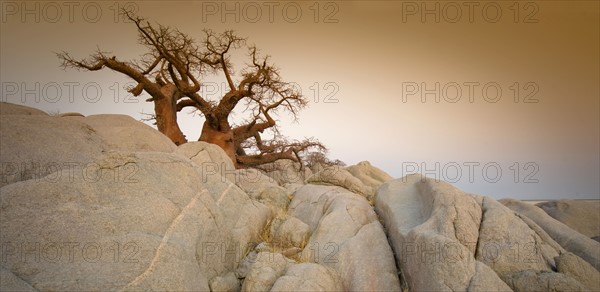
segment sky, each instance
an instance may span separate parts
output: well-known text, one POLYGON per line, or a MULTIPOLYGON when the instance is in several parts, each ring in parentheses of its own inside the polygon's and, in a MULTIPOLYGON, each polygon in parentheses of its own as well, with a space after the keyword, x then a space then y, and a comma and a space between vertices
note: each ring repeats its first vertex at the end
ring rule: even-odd
MULTIPOLYGON (((279 67, 285 80, 296 84, 310 103, 295 122, 287 115, 278 116, 281 133, 296 139, 315 137, 328 146, 330 157, 351 164, 366 160, 397 178, 416 172, 447 181, 465 191, 500 198, 509 197, 534 200, 565 198, 582 199, 600 199, 600 12, 599 1, 346 1, 340 2, 318 1, 255 2, 233 1, 159 1, 129 2, 101 1, 0 1, 0 98, 4 101, 32 106, 52 113, 79 112, 83 114, 126 114, 140 120, 153 112, 153 105, 145 101, 147 95, 132 97, 124 88, 131 85, 128 78, 108 69, 97 72, 62 70, 54 52, 67 51, 76 58, 84 58, 98 49, 110 52, 122 60, 134 60, 147 50, 137 43, 136 27, 116 14, 121 7, 128 7, 152 22, 177 28, 200 41, 203 28, 218 32, 231 29, 255 45, 279 67)), ((184 109, 178 116, 182 130, 190 141, 197 140, 204 119, 184 109)), ((202 94, 214 98, 224 93, 222 75, 203 78, 202 94)), ((241 50, 234 59, 238 74, 246 61, 241 50)), ((239 109, 234 119, 244 116, 239 109)))

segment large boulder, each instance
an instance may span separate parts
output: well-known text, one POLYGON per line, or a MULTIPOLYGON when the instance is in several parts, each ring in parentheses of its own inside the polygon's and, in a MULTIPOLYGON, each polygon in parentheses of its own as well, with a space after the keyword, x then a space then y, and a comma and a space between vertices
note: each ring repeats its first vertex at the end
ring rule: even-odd
POLYGON ((570 252, 566 252, 555 258, 556 266, 556 270, 559 272, 569 276, 578 281, 589 289, 589 291, 600 291, 600 273, 592 266, 579 257, 570 252))
POLYGON ((365 198, 340 187, 307 184, 296 191, 289 208, 288 214, 299 219, 309 226, 312 234, 300 257, 302 261, 317 263, 333 269, 340 275, 344 289, 360 291, 373 290, 384 291, 396 291, 400 289, 396 268, 393 259, 393 255, 382 227, 374 211, 365 198))
POLYGON ((46 175, 65 169, 72 169, 76 167, 94 167, 91 162, 107 151, 112 150, 140 152, 147 151, 172 152, 177 148, 167 137, 145 124, 125 115, 96 115, 87 117, 75 116, 62 117, 50 116, 38 110, 23 106, 5 103, 1 103, 0 126, 0 186, 24 180, 44 178, 50 180, 55 179, 46 175))
POLYGON ((549 201, 535 204, 553 218, 588 237, 592 238, 600 236, 600 201, 574 200, 559 200, 555 201, 549 201))
POLYGON ((260 166, 260 167, 265 173, 268 176, 274 180, 280 185, 282 186, 286 184, 305 184, 306 179, 312 175, 312 173, 310 169, 306 167, 301 167, 300 163, 295 162, 291 160, 285 159, 281 159, 283 160, 278 160, 272 163, 268 163, 260 166))
POLYGON ((279 185, 271 178, 267 176, 257 169, 238 169, 233 171, 231 176, 227 177, 254 199, 263 203, 271 208, 275 214, 280 215, 284 214, 290 201, 289 195, 291 194, 287 189, 279 185))
POLYGON ((506 282, 516 272, 527 270, 551 272, 555 266, 554 258, 558 256, 564 250, 540 228, 532 222, 520 216, 504 206, 499 202, 489 197, 475 197, 481 202, 482 216, 476 253, 476 259, 483 262, 489 266, 506 282))
POLYGON ((79 119, 90 126, 97 134, 101 136, 106 143, 109 149, 113 150, 130 151, 154 151, 171 153, 177 149, 176 145, 166 136, 149 126, 126 115, 106 114, 100 115, 92 115, 84 118, 70 117, 66 117, 63 119, 79 119))
POLYGON ((582 258, 600 271, 600 243, 574 230, 553 218, 537 206, 513 199, 504 199, 500 202, 515 212, 527 217, 538 225, 559 244, 565 249, 582 258))
POLYGON ((372 165, 367 161, 362 161, 355 165, 350 166, 346 168, 347 171, 362 182, 367 188, 368 197, 372 197, 376 194, 379 187, 384 183, 393 179, 391 176, 382 170, 372 165))
POLYGON ((307 183, 331 185, 343 187, 351 192, 358 194, 365 197, 369 202, 373 203, 373 198, 369 192, 369 188, 362 183, 362 181, 354 176, 347 170, 343 166, 333 165, 332 166, 328 166, 319 172, 314 174, 307 179, 307 183))
MULTIPOLYGON (((235 269, 253 242, 257 242, 271 215, 269 208, 253 200, 233 183, 214 178, 201 179, 202 171, 197 165, 178 155, 158 152, 111 152, 93 162, 99 167, 92 169, 77 167, 50 174, 56 177, 52 182, 29 180, 11 184, 0 188, 0 244, 3 248, 3 268, 16 277, 6 276, 2 278, 17 278, 38 290, 192 290, 209 290, 208 282, 213 278, 226 276, 235 269)), ((0 290, 17 289, 18 281, 10 281, 14 284, 0 283, 0 290)))
POLYGON ((289 261, 280 253, 260 252, 251 267, 242 285, 242 291, 269 291, 278 278, 284 274, 289 261))
POLYGON ((339 186, 345 188, 350 191, 362 195, 369 201, 371 205, 374 205, 374 198, 377 191, 380 186, 393 178, 380 169, 373 166, 367 161, 362 161, 355 165, 344 167, 336 165, 328 166, 324 166, 320 164, 313 165, 313 175, 308 178, 306 182, 317 184, 323 184, 339 186))
POLYGON ((21 105, 4 102, 0 102, 0 115, 38 115, 47 116, 49 115, 45 112, 38 109, 33 108, 21 105))
POLYGON ((286 216, 274 218, 271 224, 271 233, 273 242, 282 247, 294 246, 295 247, 304 248, 310 237, 311 233, 311 228, 305 223, 296 217, 286 216))
POLYGON ((40 180, 45 177, 47 181, 53 181, 55 177, 46 177, 49 174, 62 169, 72 169, 76 167, 85 167, 108 148, 105 140, 97 132, 94 128, 79 119, 53 117, 39 114, 40 115, 0 115, 0 186, 20 181, 32 179, 40 180))
POLYGON ((491 268, 475 259, 475 252, 477 248, 482 215, 480 204, 472 197, 444 182, 439 182, 417 175, 412 175, 403 178, 387 182, 380 187, 377 195, 375 209, 385 225, 390 243, 395 252, 397 263, 408 286, 411 291, 463 291, 468 290, 491 291, 510 291, 509 287, 501 280, 491 268))
POLYGON ((198 165, 202 171, 202 179, 205 180, 209 177, 216 178, 223 180, 227 178, 232 182, 234 182, 235 176, 235 166, 227 154, 217 145, 201 141, 189 142, 178 146, 175 152, 177 154, 187 158, 198 165))

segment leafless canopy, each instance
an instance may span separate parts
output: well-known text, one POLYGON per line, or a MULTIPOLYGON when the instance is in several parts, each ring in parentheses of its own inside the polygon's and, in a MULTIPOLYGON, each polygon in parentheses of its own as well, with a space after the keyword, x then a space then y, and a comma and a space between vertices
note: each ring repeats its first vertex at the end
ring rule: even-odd
POLYGON ((75 59, 66 52, 57 53, 63 68, 73 68, 94 71, 108 68, 128 76, 137 82, 137 86, 128 89, 135 97, 145 92, 151 96, 146 101, 155 102, 156 118, 159 130, 171 138, 175 143, 180 144, 187 141, 179 129, 176 120, 176 113, 187 108, 197 109, 205 119, 205 125, 200 139, 217 144, 226 150, 231 147, 235 153, 234 162, 241 167, 258 165, 281 159, 288 159, 299 161, 303 154, 312 149, 321 152, 326 150, 322 144, 312 138, 301 141, 289 141, 279 135, 275 116, 282 112, 289 113, 295 120, 299 111, 307 105, 307 101, 293 85, 283 80, 277 67, 272 64, 269 56, 262 56, 254 45, 247 45, 246 39, 238 36, 231 30, 218 34, 210 30, 203 30, 203 38, 199 43, 179 30, 158 24, 154 25, 129 11, 122 10, 122 14, 136 26, 138 34, 138 43, 143 45, 149 50, 137 61, 124 61, 99 50, 86 59, 75 59), (216 74, 226 79, 227 91, 217 100, 211 100, 201 95, 202 79, 210 74, 216 74), (236 75, 231 61, 232 51, 246 48, 248 60, 243 69, 236 75), (237 105, 244 107, 245 120, 238 124, 231 125, 228 119, 237 105), (217 139, 210 135, 210 131, 232 134, 224 141, 211 141, 217 139), (269 128, 276 138, 263 141, 262 135, 269 128))

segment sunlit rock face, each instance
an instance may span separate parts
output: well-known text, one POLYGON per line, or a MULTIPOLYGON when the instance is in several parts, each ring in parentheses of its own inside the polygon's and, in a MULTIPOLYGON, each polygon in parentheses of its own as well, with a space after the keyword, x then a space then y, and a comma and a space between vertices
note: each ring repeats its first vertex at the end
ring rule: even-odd
MULTIPOLYGON (((413 291, 465 291, 524 291, 541 289, 552 282, 563 290, 598 290, 600 283, 584 280, 581 274, 597 277, 598 272, 583 259, 567 251, 571 243, 553 239, 553 233, 545 231, 545 225, 537 225, 543 221, 526 212, 516 213, 511 205, 521 205, 526 204, 515 201, 511 204, 505 201, 506 206, 494 199, 465 193, 444 182, 418 175, 413 175, 388 182, 379 188, 376 199, 375 210, 383 222, 406 286, 413 291), (569 267, 574 267, 576 261, 581 268, 573 268, 579 272, 571 271, 569 267)), ((550 217, 534 205, 526 205, 539 210, 545 216, 550 217)))
POLYGON ((127 116, 117 115, 82 116, 75 114, 52 116, 31 108, 2 103, 0 109, 0 161, 2 166, 0 192, 0 291, 172 290, 183 291, 458 291, 520 291, 543 290, 550 285, 559 291, 600 290, 597 256, 600 244, 590 239, 569 211, 555 216, 567 223, 562 224, 538 207, 509 199, 500 201, 463 192, 447 183, 416 175, 395 179, 365 161, 348 167, 316 167, 311 171, 289 161, 278 161, 272 170, 237 169, 221 147, 203 142, 192 142, 177 146, 156 130, 127 116))

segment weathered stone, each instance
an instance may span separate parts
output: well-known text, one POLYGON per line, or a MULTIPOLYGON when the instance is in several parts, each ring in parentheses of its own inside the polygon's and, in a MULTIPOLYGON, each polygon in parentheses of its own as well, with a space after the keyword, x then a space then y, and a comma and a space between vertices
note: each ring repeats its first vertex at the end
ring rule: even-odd
POLYGON ((168 138, 152 128, 125 115, 98 115, 86 117, 52 117, 31 108, 2 103, 3 113, 17 113, 13 115, 4 114, 0 115, 0 130, 2 134, 0 141, 0 161, 2 165, 2 172, 0 176, 0 186, 23 180, 47 178, 52 180, 54 177, 45 177, 49 174, 64 169, 72 169, 76 167, 96 167, 89 164, 103 153, 110 150, 131 151, 149 151, 172 152, 177 148, 168 138))
POLYGON ((200 179, 201 171, 197 165, 177 155, 157 152, 140 152, 134 153, 112 152, 93 162, 99 167, 83 177, 84 169, 76 167, 71 170, 63 170, 54 182, 29 180, 0 187, 0 244, 8 251, 2 266, 34 288, 42 290, 208 290, 208 279, 234 270, 246 252, 249 243, 256 242, 271 215, 269 209, 259 202, 253 201, 233 183, 224 183, 215 177, 204 182, 200 179), (62 251, 62 258, 56 256, 57 249, 62 251))
POLYGON ((131 151, 153 151, 170 153, 177 149, 176 145, 166 136, 149 126, 126 115, 102 114, 104 115, 93 115, 83 118, 75 118, 89 125, 97 134, 101 136, 110 150, 131 151))
POLYGON ((479 236, 479 231, 482 213, 481 208, 477 200, 444 182, 438 182, 420 175, 412 175, 403 178, 387 182, 380 187, 376 199, 375 209, 385 225, 390 243, 395 251, 397 262, 411 291, 462 291, 470 289, 485 291, 511 291, 492 270, 475 259, 475 252, 479 236))
POLYGON ((538 207, 516 200, 508 199, 504 199, 499 201, 512 210, 530 219, 542 228, 546 232, 559 244, 565 249, 582 258, 600 271, 600 244, 592 239, 572 229, 566 225, 549 216, 548 214, 538 207))
MULTIPOLYGON (((38 291, 26 282, 19 278, 11 272, 0 265, 0 288, 4 291, 21 291, 25 292, 25 291, 29 292, 38 291)), ((3 250, 3 253, 8 252, 5 250, 3 250)))
POLYGON ((340 277, 336 271, 321 265, 313 263, 302 263, 300 264, 294 264, 290 265, 283 276, 279 277, 271 289, 271 291, 340 291, 344 290, 340 277))
POLYGON ((523 270, 523 271, 513 273, 507 280, 507 282, 511 288, 516 292, 537 291, 549 291, 553 292, 572 291, 586 291, 585 287, 580 283, 574 279, 566 275, 559 273, 544 271, 523 270))
POLYGON ((600 201, 576 200, 560 200, 556 201, 549 201, 535 204, 553 218, 575 230, 591 238, 600 236, 600 201))
POLYGON ((526 270, 545 271, 552 271, 555 265, 554 259, 563 249, 557 244, 541 229, 532 222, 528 222, 494 199, 487 197, 482 197, 483 216, 479 233, 479 238, 476 259, 483 262, 489 266, 506 282, 509 276, 518 271, 526 270))
POLYGON ((201 141, 189 142, 177 147, 175 153, 187 158, 198 165, 201 170, 201 177, 205 182, 209 177, 212 179, 216 178, 224 181, 226 178, 233 182, 235 181, 235 168, 233 163, 229 157, 219 146, 201 141))
POLYGON ((285 273, 288 262, 283 255, 278 253, 260 252, 251 267, 242 285, 242 291, 269 291, 278 278, 285 273))
POLYGON ((311 230, 309 226, 300 220, 294 217, 287 216, 279 220, 275 220, 272 224, 272 229, 271 234, 273 234, 273 238, 274 242, 283 246, 293 246, 301 248, 304 248, 309 239, 311 234, 311 230))
POLYGON ((103 138, 92 127, 78 119, 66 119, 37 114, 35 115, 0 115, 0 162, 2 166, 0 177, 0 187, 14 182, 32 179, 41 180, 44 176, 47 181, 55 181, 56 177, 46 177, 48 174, 64 169, 72 169, 77 166, 85 167, 108 148, 103 138))
POLYGON ((237 186, 238 186, 253 198, 263 203, 271 208, 274 214, 278 214, 280 215, 284 214, 290 201, 287 190, 279 185, 271 178, 265 175, 257 169, 239 169, 234 172, 235 176, 233 180, 237 186))
POLYGON ((600 291, 600 273, 592 266, 579 257, 574 254, 569 252, 566 252, 555 258, 556 266, 557 271, 573 278, 578 281, 589 289, 589 291, 600 291))
POLYGON ((373 203, 373 198, 368 189, 359 179, 355 177, 343 167, 335 165, 324 168, 322 171, 321 171, 310 176, 307 180, 308 183, 320 184, 324 184, 338 186, 342 187, 352 192, 360 195, 365 197, 369 202, 373 203))
POLYGON ((287 159, 283 159, 267 164, 261 165, 261 169, 265 171, 266 175, 270 177, 275 180, 278 184, 282 186, 289 183, 304 184, 305 180, 312 175, 311 169, 304 167, 302 168, 299 163, 287 159))
POLYGON ((340 275, 345 290, 399 290, 400 288, 392 252, 389 246, 382 227, 374 211, 365 198, 339 187, 307 184, 295 192, 288 214, 301 220, 311 228, 312 234, 309 241, 300 256, 303 261, 314 262, 332 268, 340 275))
POLYGON ((230 272, 223 276, 217 276, 210 280, 209 285, 210 291, 219 292, 236 292, 241 290, 239 281, 234 272, 230 272))
POLYGON ((49 116, 46 112, 33 108, 21 105, 4 102, 0 102, 0 115, 36 115, 49 116))
POLYGON ((393 179, 392 177, 380 169, 371 165, 368 161, 362 161, 355 165, 350 166, 345 169, 355 177, 359 179, 366 187, 367 195, 368 199, 374 197, 379 187, 384 183, 393 179))

